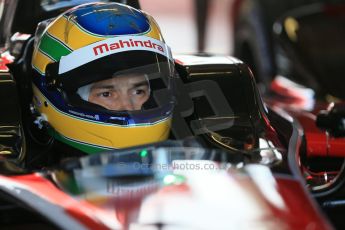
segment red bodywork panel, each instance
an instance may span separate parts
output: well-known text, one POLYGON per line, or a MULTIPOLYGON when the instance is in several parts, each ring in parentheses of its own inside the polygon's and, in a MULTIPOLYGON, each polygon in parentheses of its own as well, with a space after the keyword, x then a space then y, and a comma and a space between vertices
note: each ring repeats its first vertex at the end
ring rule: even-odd
MULTIPOLYGON (((284 208, 278 207, 267 201, 274 216, 267 216, 268 220, 263 221, 275 222, 279 221, 279 226, 284 226, 284 229, 314 229, 312 230, 332 229, 320 213, 307 195, 306 191, 304 191, 301 184, 296 180, 285 178, 277 178, 276 189, 284 204, 284 208)), ((16 176, 10 177, 0 176, 0 180, 10 183, 15 183, 21 186, 25 186, 28 190, 51 203, 61 207, 72 217, 90 229, 109 229, 109 227, 102 224, 102 222, 98 217, 101 215, 109 221, 114 221, 115 217, 109 215, 98 207, 97 207, 92 204, 82 200, 77 200, 73 198, 59 189, 51 182, 37 173, 21 176, 16 176)), ((139 202, 136 200, 130 200, 126 199, 126 206, 121 207, 131 209, 134 207, 141 207, 136 204, 132 205, 130 203, 139 202)), ((171 195, 175 192, 177 197, 181 192, 181 185, 176 185, 176 190, 171 187, 168 187, 171 195)), ((126 215, 126 211, 122 210, 122 215, 126 215)), ((270 194, 263 194, 266 198, 270 194)), ((145 199, 140 199, 139 201, 143 201, 145 199)))
POLYGON ((103 230, 110 229, 101 223, 94 215, 95 212, 100 212, 97 207, 93 206, 88 203, 83 201, 79 201, 73 198, 67 194, 58 189, 54 184, 37 173, 20 176, 14 176, 10 177, 0 176, 0 180, 10 181, 24 186, 31 192, 53 204, 60 206, 71 216, 72 216, 81 223, 91 229, 97 229, 103 230))
POLYGON ((303 127, 305 134, 306 141, 307 145, 307 155, 311 157, 313 156, 332 157, 345 157, 345 138, 335 138, 327 134, 326 131, 319 129, 316 125, 316 115, 312 113, 304 112, 291 112, 299 121, 303 127))
POLYGON ((277 217, 286 220, 289 224, 290 229, 315 229, 313 230, 322 229, 330 229, 329 224, 325 223, 324 218, 322 218, 319 211, 316 207, 316 205, 312 205, 311 199, 304 194, 306 193, 300 183, 292 179, 278 178, 277 181, 278 186, 277 190, 281 195, 287 205, 286 210, 281 210, 277 209, 275 210, 277 217))
MULTIPOLYGON (((6 65, 13 62, 13 57, 8 54, 7 56, 5 53, 1 55, 0 56, 0 72, 8 72, 9 70, 7 66, 6 65)), ((0 53, 1 54, 1 51, 0 53)))
POLYGON ((325 130, 319 129, 316 125, 316 116, 320 110, 326 110, 329 104, 321 103, 314 104, 312 108, 306 109, 306 105, 316 102, 314 101, 310 102, 311 98, 306 96, 298 89, 294 89, 293 86, 285 85, 279 82, 279 80, 274 80, 271 84, 271 90, 278 95, 276 98, 273 97, 266 101, 269 105, 283 109, 290 115, 299 122, 303 129, 306 140, 307 157, 345 157, 345 138, 336 138, 329 136, 325 130))

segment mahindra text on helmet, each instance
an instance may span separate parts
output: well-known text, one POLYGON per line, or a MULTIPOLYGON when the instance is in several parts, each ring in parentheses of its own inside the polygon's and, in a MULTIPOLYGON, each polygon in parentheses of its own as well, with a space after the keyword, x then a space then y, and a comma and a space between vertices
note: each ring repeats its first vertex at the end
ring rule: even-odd
POLYGON ((139 50, 155 52, 164 56, 171 60, 173 60, 170 48, 167 45, 160 41, 149 37, 143 36, 125 36, 123 37, 114 37, 103 40, 74 51, 66 56, 61 57, 60 61, 59 70, 59 74, 61 74, 76 68, 90 62, 103 57, 117 53, 131 51, 139 50))
POLYGON ((105 52, 110 52, 108 51, 129 47, 127 48, 134 47, 141 47, 152 48, 164 53, 164 50, 162 46, 158 44, 151 42, 151 40, 142 41, 138 40, 128 39, 130 40, 119 40, 118 42, 110 43, 111 44, 105 43, 101 44, 94 47, 93 46, 93 50, 95 55, 96 56, 105 52))

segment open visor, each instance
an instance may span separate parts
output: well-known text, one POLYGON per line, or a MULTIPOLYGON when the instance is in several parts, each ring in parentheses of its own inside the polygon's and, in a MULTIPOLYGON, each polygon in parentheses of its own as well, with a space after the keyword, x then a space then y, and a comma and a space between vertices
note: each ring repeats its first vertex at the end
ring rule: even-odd
POLYGON ((122 124, 152 123, 171 115, 174 102, 172 83, 174 72, 174 67, 170 52, 164 53, 154 52, 147 50, 129 50, 131 51, 117 52, 102 56, 96 59, 78 66, 76 65, 72 68, 63 65, 67 63, 62 58, 60 62, 52 63, 47 66, 46 75, 47 84, 63 92, 64 97, 68 105, 72 106, 78 112, 88 112, 100 114, 108 114, 108 117, 117 118, 115 123, 119 122, 119 118, 122 117, 122 124))

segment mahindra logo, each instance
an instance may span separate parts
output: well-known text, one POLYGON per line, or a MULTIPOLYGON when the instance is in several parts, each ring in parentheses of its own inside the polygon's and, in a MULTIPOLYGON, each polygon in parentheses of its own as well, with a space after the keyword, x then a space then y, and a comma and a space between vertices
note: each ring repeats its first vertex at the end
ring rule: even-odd
POLYGON ((151 42, 151 40, 143 41, 141 41, 129 39, 128 41, 119 40, 119 42, 109 43, 111 44, 104 43, 97 46, 93 47, 93 49, 95 56, 96 56, 105 52, 108 52, 112 50, 116 50, 116 49, 128 47, 128 48, 133 47, 141 47, 152 48, 157 50, 161 52, 164 52, 164 50, 162 46, 155 43, 151 42))

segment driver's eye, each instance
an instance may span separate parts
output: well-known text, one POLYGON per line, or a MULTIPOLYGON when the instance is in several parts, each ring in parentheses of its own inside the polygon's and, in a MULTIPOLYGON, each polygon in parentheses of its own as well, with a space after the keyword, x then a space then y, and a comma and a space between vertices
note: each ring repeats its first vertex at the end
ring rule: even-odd
POLYGON ((145 90, 141 89, 136 89, 134 93, 137 95, 140 95, 145 93, 145 90))
POLYGON ((110 92, 102 92, 101 95, 103 97, 109 97, 110 96, 110 92))

